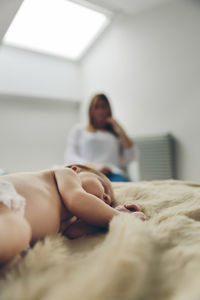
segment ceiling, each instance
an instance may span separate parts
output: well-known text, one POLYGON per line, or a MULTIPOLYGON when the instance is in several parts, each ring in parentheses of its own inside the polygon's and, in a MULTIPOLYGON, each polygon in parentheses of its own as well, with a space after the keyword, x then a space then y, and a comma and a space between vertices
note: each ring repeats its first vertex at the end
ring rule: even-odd
POLYGON ((168 2, 172 0, 85 0, 89 3, 97 5, 117 13, 123 13, 131 15, 135 14, 143 10, 145 10, 154 7, 154 6, 163 4, 168 2))
POLYGON ((0 0, 0 44, 3 37, 14 17, 22 2, 22 0, 0 0))
MULTIPOLYGON (((166 3, 171 1, 173 0, 70 0, 72 1, 82 3, 86 2, 85 3, 92 6, 98 6, 103 8, 114 13, 121 14, 135 15, 136 14, 144 10, 147 10, 152 8, 166 3)), ((0 26, 0 44, 3 37, 13 18, 20 6, 23 1, 24 0, 0 0, 0 21, 1 19, 0 26)))
MULTIPOLYGON (((155 6, 158 5, 166 3, 173 0, 71 0, 75 2, 79 2, 79 3, 83 1, 90 4, 97 5, 111 11, 111 12, 116 13, 120 13, 132 15, 137 13, 141 11, 155 6)), ((24 0, 0 0, 0 21, 1 19, 0 26, 0 43, 5 33, 15 14, 23 1, 24 0)))

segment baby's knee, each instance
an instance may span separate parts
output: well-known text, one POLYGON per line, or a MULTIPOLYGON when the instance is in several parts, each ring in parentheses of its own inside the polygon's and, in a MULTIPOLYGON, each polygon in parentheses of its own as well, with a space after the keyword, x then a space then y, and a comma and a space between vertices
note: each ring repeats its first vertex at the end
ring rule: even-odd
POLYGON ((25 218, 21 216, 14 212, 10 212, 6 217, 7 218, 5 226, 6 231, 9 236, 8 238, 12 241, 12 244, 16 251, 16 252, 20 253, 30 242, 31 238, 31 229, 30 225, 26 220, 25 218))
POLYGON ((0 264, 6 263, 7 262, 13 259, 16 255, 20 254, 23 249, 29 244, 31 237, 31 230, 30 226, 26 220, 21 216, 12 211, 7 211, 6 213, 2 214, 1 213, 0 222, 0 239, 1 243, 0 252, 0 264))
POLYGON ((20 241, 21 249, 22 247, 21 251, 30 243, 32 231, 31 232, 31 227, 30 225, 25 218, 15 213, 13 213, 13 221, 16 225, 16 235, 20 241))

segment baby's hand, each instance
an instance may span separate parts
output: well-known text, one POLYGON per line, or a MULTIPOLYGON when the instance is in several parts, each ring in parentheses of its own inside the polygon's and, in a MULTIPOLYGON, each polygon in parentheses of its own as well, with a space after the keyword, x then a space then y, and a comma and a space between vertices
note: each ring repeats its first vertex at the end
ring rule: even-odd
POLYGON ((137 212, 142 210, 136 205, 134 204, 127 204, 123 205, 120 205, 114 208, 117 209, 119 211, 127 212, 131 213, 132 212, 137 212))
POLYGON ((134 212, 134 215, 139 218, 143 221, 150 219, 142 212, 140 211, 137 212, 134 212))
POLYGON ((141 211, 141 210, 137 205, 133 204, 127 204, 123 205, 120 205, 114 208, 117 209, 119 211, 131 213, 134 213, 134 215, 142 220, 146 220, 149 218, 142 212, 141 211))

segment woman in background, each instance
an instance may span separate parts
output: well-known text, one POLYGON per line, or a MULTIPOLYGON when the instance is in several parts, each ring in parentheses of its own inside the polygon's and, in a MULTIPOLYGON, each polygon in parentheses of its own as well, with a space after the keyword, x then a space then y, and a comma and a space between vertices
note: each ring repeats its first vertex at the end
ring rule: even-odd
POLYGON ((111 107, 107 97, 103 94, 97 94, 92 99, 89 108, 89 123, 85 128, 79 124, 75 126, 69 134, 67 146, 65 153, 65 164, 84 164, 102 172, 112 181, 128 181, 126 174, 126 169, 128 165, 134 158, 134 142, 129 138, 124 130, 112 116, 111 107))

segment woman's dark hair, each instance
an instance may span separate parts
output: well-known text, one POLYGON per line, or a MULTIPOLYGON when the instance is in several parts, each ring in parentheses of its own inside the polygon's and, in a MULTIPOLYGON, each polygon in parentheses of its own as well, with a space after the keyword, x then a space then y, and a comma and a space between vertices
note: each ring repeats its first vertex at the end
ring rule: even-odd
MULTIPOLYGON (((88 112, 89 116, 89 123, 95 130, 96 126, 95 121, 92 112, 94 107, 98 100, 102 100, 107 106, 109 111, 108 114, 109 117, 112 117, 112 112, 111 108, 110 103, 106 95, 104 94, 97 94, 93 96, 90 103, 88 112)), ((105 130, 106 130, 112 133, 116 136, 117 136, 117 134, 113 129, 113 127, 109 124, 107 124, 105 130)))

